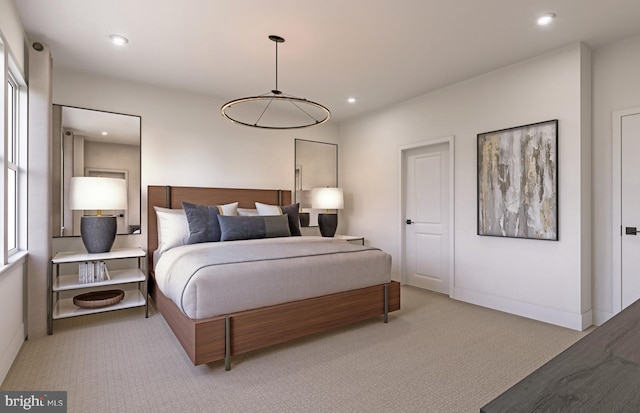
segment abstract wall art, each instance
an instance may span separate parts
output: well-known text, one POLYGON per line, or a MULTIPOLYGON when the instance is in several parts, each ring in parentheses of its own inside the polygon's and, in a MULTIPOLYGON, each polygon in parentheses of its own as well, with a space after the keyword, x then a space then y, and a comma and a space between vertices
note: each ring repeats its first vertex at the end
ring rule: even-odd
POLYGON ((547 240, 558 240, 558 198, 557 189, 558 175, 557 154, 558 120, 543 122, 485 133, 477 134, 478 180, 478 235, 547 240))

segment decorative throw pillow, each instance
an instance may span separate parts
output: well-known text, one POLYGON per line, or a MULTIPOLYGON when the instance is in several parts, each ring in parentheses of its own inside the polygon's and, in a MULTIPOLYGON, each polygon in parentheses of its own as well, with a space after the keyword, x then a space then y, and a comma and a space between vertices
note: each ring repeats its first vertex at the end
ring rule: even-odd
POLYGON ((234 203, 222 205, 207 206, 183 202, 183 206, 188 223, 189 231, 188 244, 207 242, 216 242, 220 241, 220 227, 217 218, 218 215, 236 214, 238 202, 234 203))
POLYGON ((171 209, 154 206, 157 218, 158 240, 158 252, 161 253, 178 246, 186 244, 189 237, 189 229, 185 211, 181 209, 171 209))
POLYGON ((289 225, 291 236, 301 236, 301 233, 299 225, 299 203, 283 206, 272 205, 255 202, 256 208, 260 216, 284 215, 288 215, 289 225))
POLYGON ((289 222, 286 214, 277 216, 228 216, 218 215, 217 218, 219 222, 221 234, 220 241, 226 241, 267 238, 280 237, 290 237, 289 222))

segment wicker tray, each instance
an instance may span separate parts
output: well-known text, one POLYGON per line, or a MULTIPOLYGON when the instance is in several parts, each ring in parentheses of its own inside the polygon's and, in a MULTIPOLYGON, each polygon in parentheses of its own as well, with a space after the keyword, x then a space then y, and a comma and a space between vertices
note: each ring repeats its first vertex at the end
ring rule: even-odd
POLYGON ((73 298, 73 303, 77 306, 83 308, 101 308, 119 303, 124 297, 124 290, 105 290, 103 291, 97 291, 81 294, 73 298))

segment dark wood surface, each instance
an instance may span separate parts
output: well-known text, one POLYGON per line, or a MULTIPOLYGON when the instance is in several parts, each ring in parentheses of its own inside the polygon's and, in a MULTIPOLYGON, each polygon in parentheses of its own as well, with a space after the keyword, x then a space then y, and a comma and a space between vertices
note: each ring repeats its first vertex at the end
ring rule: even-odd
POLYGON ((522 412, 566 412, 587 413, 640 412, 640 301, 637 301, 586 336, 481 409, 481 413, 522 412))

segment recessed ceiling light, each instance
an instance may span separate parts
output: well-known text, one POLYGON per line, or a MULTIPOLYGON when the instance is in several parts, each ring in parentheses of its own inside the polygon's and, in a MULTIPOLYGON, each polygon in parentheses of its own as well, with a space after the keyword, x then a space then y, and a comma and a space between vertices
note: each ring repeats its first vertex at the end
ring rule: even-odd
POLYGON ((550 24, 556 16, 556 14, 554 13, 546 13, 538 18, 537 20, 537 24, 541 26, 545 26, 550 24))
POLYGON ((128 43, 129 41, 126 37, 119 35, 113 34, 109 36, 109 37, 114 44, 119 45, 124 45, 128 43))
POLYGON ((355 103, 357 99, 354 97, 350 97, 347 99, 348 103, 355 103))
POLYGON ((101 134, 104 136, 107 136, 108 134, 108 132, 107 131, 103 131, 101 134))

